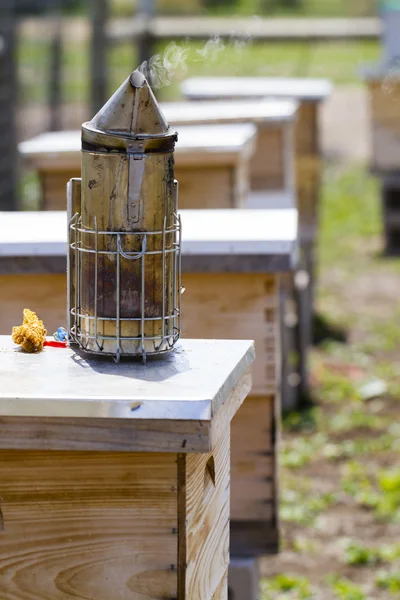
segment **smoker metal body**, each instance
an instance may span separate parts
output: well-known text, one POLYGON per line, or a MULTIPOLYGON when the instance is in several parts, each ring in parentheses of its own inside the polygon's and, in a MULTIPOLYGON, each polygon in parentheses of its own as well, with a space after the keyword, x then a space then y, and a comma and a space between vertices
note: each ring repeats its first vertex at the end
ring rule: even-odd
POLYGON ((68 186, 69 247, 68 266, 68 311, 69 339, 90 353, 113 355, 117 360, 124 355, 145 357, 172 349, 180 334, 180 268, 181 228, 177 210, 177 183, 174 178, 174 147, 177 136, 169 127, 144 76, 136 70, 92 120, 82 125, 82 179, 72 179, 68 186))

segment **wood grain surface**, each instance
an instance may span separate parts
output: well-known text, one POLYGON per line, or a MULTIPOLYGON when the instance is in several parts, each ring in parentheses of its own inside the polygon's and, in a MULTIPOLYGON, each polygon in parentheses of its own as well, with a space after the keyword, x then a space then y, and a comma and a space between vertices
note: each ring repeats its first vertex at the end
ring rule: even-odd
POLYGON ((0 451, 0 506, 3 519, 0 534, 0 597, 9 600, 71 600, 75 598, 99 600, 133 599, 140 600, 170 599, 177 596, 177 513, 176 454, 131 454, 0 451))
POLYGON ((229 561, 229 520, 230 476, 230 434, 228 426, 213 452, 205 455, 197 454, 181 455, 178 461, 180 473, 178 475, 180 500, 178 518, 180 533, 180 540, 185 530, 185 546, 179 556, 179 600, 226 600, 227 592, 227 572, 229 561))
POLYGON ((217 167, 182 167, 175 166, 175 177, 179 183, 179 194, 178 201, 180 209, 234 208, 235 204, 234 189, 233 190, 235 172, 235 168, 224 166, 217 167))
POLYGON ((197 274, 184 274, 182 279, 185 291, 182 297, 183 331, 184 337, 220 339, 251 339, 255 340, 256 358, 252 368, 253 385, 252 395, 266 395, 276 393, 279 380, 279 357, 277 353, 279 341, 279 312, 277 292, 277 276, 251 273, 199 273, 197 274))
POLYGON ((243 521, 270 521, 275 517, 271 501, 275 499, 276 491, 276 467, 275 462, 277 449, 275 439, 275 415, 274 396, 261 397, 249 396, 242 405, 232 421, 231 440, 231 519, 243 521))
POLYGON ((29 308, 38 314, 39 318, 43 320, 49 336, 60 326, 66 326, 67 296, 66 276, 62 274, 14 274, 0 275, 0 334, 11 334, 12 326, 22 324, 23 308, 29 308))

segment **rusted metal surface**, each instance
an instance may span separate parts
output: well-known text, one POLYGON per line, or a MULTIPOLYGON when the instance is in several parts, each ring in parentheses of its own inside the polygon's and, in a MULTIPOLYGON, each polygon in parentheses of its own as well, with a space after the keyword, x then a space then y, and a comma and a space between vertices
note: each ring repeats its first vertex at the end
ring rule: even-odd
POLYGON ((82 126, 82 178, 80 210, 72 218, 70 235, 75 255, 74 269, 77 276, 75 283, 75 305, 71 312, 74 322, 71 328, 77 342, 90 352, 111 354, 117 356, 156 353, 169 350, 179 337, 180 251, 180 226, 177 215, 177 185, 174 179, 174 162, 173 155, 176 133, 170 129, 159 108, 145 77, 136 70, 125 82, 93 119, 82 126))

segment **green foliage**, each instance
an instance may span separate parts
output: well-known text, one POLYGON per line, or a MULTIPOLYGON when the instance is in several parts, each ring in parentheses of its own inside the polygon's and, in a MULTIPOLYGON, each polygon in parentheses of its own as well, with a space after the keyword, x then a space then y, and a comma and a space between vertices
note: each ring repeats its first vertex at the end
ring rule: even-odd
MULTIPOLYGON (((353 0, 350 2, 347 0, 236 0, 232 1, 236 14, 247 15, 252 15, 256 14, 272 16, 310 17, 308 16, 337 17, 370 16, 376 13, 376 0, 353 0)), ((210 1, 210 9, 212 9, 212 14, 231 14, 233 9, 222 8, 216 3, 214 8, 210 1)))
POLYGON ((393 595, 398 598, 400 591, 400 571, 391 571, 383 570, 379 571, 376 577, 376 583, 379 587, 389 591, 393 595))
POLYGON ((308 482, 296 480, 292 480, 290 489, 286 488, 281 492, 280 516, 283 522, 293 522, 303 526, 310 526, 314 524, 317 517, 336 503, 337 499, 336 495, 331 493, 317 493, 311 490, 308 482))
POLYGON ((340 459, 361 457, 389 451, 400 451, 400 437, 388 433, 374 437, 343 440, 338 443, 328 442, 322 449, 322 453, 323 457, 329 460, 336 460, 340 459))
POLYGON ((310 600, 314 597, 309 580, 307 578, 288 574, 281 574, 271 578, 269 578, 262 581, 262 600, 310 600))
POLYGON ((358 244, 364 239, 368 239, 381 233, 381 221, 378 188, 378 182, 376 178, 366 173, 364 169, 355 167, 350 169, 331 167, 325 170, 321 219, 321 230, 319 250, 321 263, 327 268, 331 265, 345 262, 350 266, 349 258, 353 255, 358 244))
POLYGON ((373 549, 367 547, 355 541, 350 541, 345 548, 345 560, 346 564, 353 566, 358 566, 375 565, 379 562, 380 558, 379 552, 373 549))
POLYGON ((328 439, 325 434, 320 433, 320 434, 309 435, 306 437, 298 437, 293 439, 287 443, 284 442, 281 448, 280 459, 282 466, 293 469, 299 468, 306 465, 314 459, 318 458, 319 452, 328 439))
POLYGON ((311 432, 315 431, 319 415, 319 408, 312 408, 301 411, 294 411, 289 413, 283 417, 282 424, 284 431, 291 432, 299 432, 297 433, 306 432, 311 432))
POLYGON ((375 514, 378 519, 400 523, 400 472, 396 469, 379 471, 374 477, 368 475, 364 467, 359 463, 354 461, 346 464, 345 476, 342 480, 342 487, 345 492, 352 496, 357 503, 374 511, 375 514))
POLYGON ((338 600, 367 600, 366 597, 360 586, 354 584, 349 580, 345 578, 341 578, 334 576, 328 579, 328 580, 335 595, 338 600))

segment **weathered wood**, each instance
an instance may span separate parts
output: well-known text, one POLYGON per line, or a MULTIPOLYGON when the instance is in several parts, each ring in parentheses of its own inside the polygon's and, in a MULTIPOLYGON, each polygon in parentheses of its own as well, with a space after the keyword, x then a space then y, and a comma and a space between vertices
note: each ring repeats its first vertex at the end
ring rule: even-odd
POLYGON ((251 165, 251 189, 256 190, 264 190, 268 189, 277 190, 285 187, 285 170, 289 167, 285 163, 285 150, 284 146, 285 142, 284 129, 277 126, 273 128, 260 127, 257 141, 257 145, 251 165))
POLYGON ((264 556, 270 554, 275 554, 279 552, 279 528, 276 526, 271 526, 271 522, 257 521, 233 521, 230 528, 231 544, 231 551, 232 555, 243 557, 251 557, 264 556))
POLYGON ((0 451, 1 508, 3 523, 0 539, 0 593, 5 598, 37 597, 58 600, 75 597, 90 597, 99 600, 114 600, 117 589, 119 596, 138 600, 177 597, 177 477, 176 454, 143 454, 0 451))
POLYGON ((299 219, 299 235, 302 243, 307 244, 311 242, 315 242, 319 219, 319 197, 322 169, 321 159, 316 155, 309 155, 305 154, 297 156, 296 163, 296 182, 298 206, 300 218, 299 219))
POLYGON ((299 406, 300 392, 300 387, 304 364, 307 354, 304 344, 305 337, 302 333, 301 328, 304 322, 300 322, 300 311, 303 304, 300 292, 296 288, 294 278, 292 274, 284 274, 281 278, 280 292, 281 336, 281 375, 282 379, 281 384, 281 391, 282 407, 283 411, 288 412, 294 410, 299 406))
MULTIPOLYGON (((62 426, 70 424, 70 419, 80 419, 82 426, 88 421, 86 436, 86 449, 91 449, 91 419, 116 434, 127 426, 127 421, 141 421, 143 428, 146 422, 149 430, 156 431, 158 421, 168 421, 163 431, 176 432, 175 448, 158 443, 162 451, 181 451, 185 448, 182 425, 183 420, 211 424, 216 414, 228 424, 232 416, 231 403, 237 406, 238 398, 231 392, 245 374, 254 357, 254 350, 251 342, 214 340, 183 340, 173 352, 148 362, 151 368, 147 368, 139 361, 121 361, 117 367, 110 360, 89 356, 71 348, 45 348, 43 352, 28 355, 17 349, 8 336, 0 336, 0 376, 2 384, 0 388, 0 414, 4 417, 27 419, 56 419, 62 431, 62 426), (57 386, 53 385, 51 378, 43 377, 42 372, 57 372, 57 386), (23 371, 24 378, 17 377, 23 371), (139 380, 138 386, 131 384, 139 380), (226 369, 230 373, 225 377, 226 369)), ((93 442, 99 445, 99 438, 95 430, 93 442)), ((51 448, 51 441, 47 440, 46 448, 51 448)), ((203 438, 200 450, 205 451, 203 438)), ((85 441, 78 438, 77 442, 81 445, 85 441)), ((207 438, 207 429, 203 432, 207 438)), ((26 439, 19 442, 26 444, 26 439)))
POLYGON ((276 434, 275 397, 265 397, 249 396, 232 421, 232 460, 231 464, 232 472, 232 482, 231 517, 232 521, 271 521, 276 518, 275 512, 268 503, 274 500, 277 491, 275 482, 277 449, 276 442, 276 434))
POLYGON ((277 190, 281 189, 292 190, 294 185, 293 166, 294 149, 293 136, 294 124, 297 112, 297 102, 289 100, 275 100, 260 99, 252 100, 200 101, 170 103, 162 104, 162 109, 168 121, 179 130, 180 126, 186 124, 212 124, 253 122, 257 127, 258 133, 255 151, 250 166, 251 175, 250 180, 252 190, 277 190))
POLYGON ((24 275, 16 274, 0 275, 0 334, 11 334, 12 326, 20 324, 24 308, 29 308, 38 313, 40 319, 44 319, 47 330, 50 335, 61 325, 66 323, 66 276, 62 274, 35 274, 29 273, 24 275))
POLYGON ((182 277, 185 291, 182 297, 182 313, 184 317, 184 336, 218 339, 241 339, 245 331, 247 337, 255 340, 256 358, 253 369, 253 383, 252 394, 263 395, 276 394, 278 387, 278 357, 276 353, 279 334, 279 315, 277 277, 263 274, 241 273, 221 273, 217 274, 199 273, 186 274, 182 277))
MULTIPOLYGON (((179 207, 185 209, 195 209, 202 208, 206 209, 215 208, 231 208, 243 206, 246 196, 242 194, 240 189, 235 190, 232 184, 235 178, 236 169, 228 166, 206 168, 198 167, 181 167, 176 163, 175 172, 175 176, 179 183, 179 207)), ((247 182, 246 173, 245 174, 245 184, 247 182)))
POLYGON ((0 334, 10 334, 12 326, 20 323, 23 310, 29 304, 30 309, 36 311, 39 315, 46 315, 46 326, 50 334, 66 321, 66 279, 64 274, 26 274, 22 275, 12 274, 0 276, 0 303, 2 307, 0 315, 0 334))
POLYGON ((400 169, 400 144, 399 140, 400 132, 400 120, 398 112, 398 106, 400 95, 400 79, 395 75, 391 76, 390 72, 383 71, 382 72, 370 77, 367 82, 369 94, 371 119, 372 123, 372 168, 381 173, 389 173, 400 169))
POLYGON ((39 354, 27 355, 17 350, 4 337, 0 339, 1 366, 0 411, 0 485, 0 596, 11 599, 34 598, 115 600, 115 595, 134 600, 227 600, 227 573, 229 558, 230 422, 252 383, 246 368, 253 357, 250 342, 184 341, 180 349, 146 365, 132 362, 116 364, 72 354, 70 349, 46 349, 39 354), (192 431, 200 439, 204 429, 213 430, 207 447, 184 438, 180 446, 175 445, 179 435, 192 431), (212 404, 200 415, 194 408, 212 398, 212 404), (57 386, 47 387, 48 373, 57 373, 57 386), (25 374, 23 380, 15 381, 14 371, 25 374), (168 435, 175 435, 175 441, 168 448, 168 435), (68 438, 73 426, 80 434, 68 438), (63 451, 56 450, 60 441, 65 444, 63 451), (99 436, 99 431, 109 428, 105 436, 99 436), (130 429, 129 420, 139 425, 130 429))
MULTIPOLYGON (((239 123, 231 125, 225 124, 215 126, 183 126, 179 128, 179 138, 175 154, 175 176, 180 183, 179 200, 179 208, 223 208, 244 206, 248 194, 249 164, 255 148, 256 128, 250 123, 239 123)), ((59 132, 55 134, 44 134, 21 144, 20 151, 38 171, 42 187, 43 205, 44 210, 66 210, 66 186, 69 179, 80 176, 81 166, 80 136, 78 132, 59 132)))
POLYGON ((178 461, 179 480, 184 479, 184 485, 180 485, 179 494, 184 494, 184 499, 179 499, 178 525, 185 538, 184 555, 179 557, 179 598, 190 600, 197 598, 207 600, 225 600, 227 593, 227 573, 229 561, 229 532, 230 440, 229 427, 220 438, 214 451, 206 455, 186 455, 178 461))
POLYGON ((151 424, 137 420, 121 420, 113 427, 107 420, 101 421, 93 419, 64 418, 61 423, 58 418, 40 417, 0 417, 0 448, 7 449, 21 449, 44 450, 48 449, 63 450, 78 450, 99 451, 103 449, 110 451, 127 452, 152 452, 161 450, 165 452, 209 452, 211 445, 211 440, 215 440, 214 431, 210 432, 210 424, 206 421, 202 422, 180 421, 179 423, 160 420, 154 420, 151 424))
MULTIPOLYGON (((237 338, 244 332, 255 340, 256 358, 253 369, 253 385, 251 393, 232 421, 232 447, 231 520, 236 528, 236 521, 245 529, 247 521, 251 531, 253 522, 263 523, 263 531, 268 530, 268 536, 256 539, 256 552, 264 554, 276 549, 278 536, 277 521, 278 474, 277 469, 277 432, 280 415, 280 393, 279 328, 278 283, 276 277, 258 274, 199 274, 185 275, 183 282, 186 290, 182 298, 183 322, 186 335, 220 338, 237 338)), ((236 535, 232 534, 232 548, 236 548, 236 535)), ((250 538, 249 549, 252 543, 250 538)))

